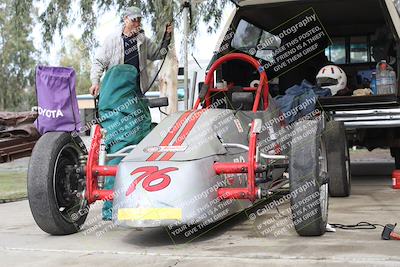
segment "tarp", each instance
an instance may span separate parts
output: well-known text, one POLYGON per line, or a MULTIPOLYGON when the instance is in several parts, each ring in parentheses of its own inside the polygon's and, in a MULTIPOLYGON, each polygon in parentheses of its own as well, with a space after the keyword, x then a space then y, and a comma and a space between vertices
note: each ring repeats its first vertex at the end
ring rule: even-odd
POLYGON ((30 140, 34 140, 39 139, 40 135, 35 127, 33 123, 37 117, 37 112, 0 112, 0 138, 27 138, 30 140))
POLYGON ((0 112, 0 125, 11 126, 15 127, 21 124, 28 123, 33 123, 37 117, 37 112, 31 111, 26 111, 24 112, 0 112))
MULTIPOLYGON (((137 79, 138 73, 135 67, 131 65, 123 64, 125 65, 117 65, 108 70, 101 84, 98 108, 100 124, 107 132, 105 141, 107 153, 114 153, 123 148, 130 145, 134 145, 140 142, 151 130, 151 117, 149 108, 146 102, 141 100, 142 96, 140 88, 137 84, 137 79)), ((112 215, 112 202, 106 202, 103 207, 103 219, 110 220, 112 215)), ((107 177, 105 185, 105 189, 112 189, 114 184, 114 177, 107 177)), ((116 165, 120 162, 121 158, 116 158, 106 164, 111 165, 116 165)))
POLYGON ((285 95, 281 96, 281 95, 274 98, 279 108, 282 112, 284 116, 286 123, 289 124, 294 122, 310 113, 314 111, 316 105, 317 97, 313 89, 315 87, 304 79, 300 85, 295 85, 286 90, 285 95))

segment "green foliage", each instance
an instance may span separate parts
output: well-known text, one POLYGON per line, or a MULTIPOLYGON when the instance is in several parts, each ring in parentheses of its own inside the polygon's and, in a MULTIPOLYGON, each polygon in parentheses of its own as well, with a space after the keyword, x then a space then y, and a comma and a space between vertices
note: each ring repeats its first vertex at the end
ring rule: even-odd
MULTIPOLYGON (((96 27, 98 15, 107 10, 114 8, 121 13, 127 6, 137 6, 141 7, 145 15, 151 22, 152 30, 160 35, 164 32, 166 23, 170 21, 175 15, 175 24, 179 29, 182 14, 178 14, 181 7, 181 0, 87 0, 79 0, 80 16, 84 30, 82 37, 83 42, 87 44, 93 44, 93 32, 96 27)), ((66 27, 73 23, 76 19, 72 13, 72 7, 71 0, 50 0, 46 9, 40 16, 40 21, 43 25, 43 38, 46 48, 53 41, 53 37, 58 30, 59 34, 66 27)), ((198 25, 201 20, 205 22, 209 25, 208 32, 214 32, 221 23, 223 9, 230 0, 208 0, 192 6, 191 42, 193 42, 198 30, 198 25)))
POLYGON ((33 84, 36 52, 30 35, 32 31, 32 19, 31 14, 32 2, 25 0, 3 0, 0 6, 0 80, 1 87, 0 90, 0 110, 8 110, 12 111, 25 110, 29 110, 34 101, 34 94, 33 84))
MULTIPOLYGON (((86 93, 90 85, 89 76, 90 67, 89 52, 85 47, 93 48, 94 41, 93 34, 97 24, 99 15, 112 8, 121 13, 126 7, 135 5, 141 7, 145 15, 151 22, 152 29, 158 36, 162 35, 165 29, 165 24, 175 18, 175 25, 179 30, 182 16, 179 12, 181 5, 181 0, 82 0, 78 1, 66 0, 48 0, 46 8, 37 18, 42 27, 42 35, 44 48, 48 50, 56 34, 62 35, 63 29, 73 24, 79 16, 81 22, 81 26, 84 30, 81 41, 69 37, 68 46, 63 48, 60 65, 74 67, 77 73, 77 93, 86 93), (79 8, 78 14, 73 14, 77 7, 79 8)), ((35 61, 39 58, 32 41, 34 7, 33 0, 3 0, 0 4, 0 85, 0 110, 29 110, 31 106, 35 104, 34 77, 35 61)), ((221 21, 223 9, 230 0, 209 0, 193 6, 192 11, 192 28, 191 41, 193 42, 197 32, 199 23, 201 20, 209 24, 209 32, 215 31, 221 21)), ((43 5, 43 1, 36 1, 43 5)))
POLYGON ((67 36, 66 45, 62 46, 61 52, 60 65, 66 67, 73 67, 76 72, 76 78, 77 76, 76 84, 76 88, 77 94, 87 94, 88 90, 91 85, 90 78, 90 71, 91 63, 89 53, 86 46, 82 42, 80 39, 77 39, 72 36, 67 36))

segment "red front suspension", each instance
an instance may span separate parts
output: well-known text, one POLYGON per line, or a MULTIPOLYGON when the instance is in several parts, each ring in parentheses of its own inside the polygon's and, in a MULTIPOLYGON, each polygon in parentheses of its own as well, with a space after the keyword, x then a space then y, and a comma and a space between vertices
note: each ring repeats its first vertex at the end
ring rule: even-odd
POLYGON ((102 190, 98 188, 98 176, 116 176, 117 172, 117 166, 99 166, 99 156, 100 146, 102 135, 100 125, 95 126, 94 134, 89 152, 88 158, 86 166, 86 198, 89 204, 93 203, 97 200, 112 200, 114 194, 113 190, 102 190))
POLYGON ((250 136, 248 156, 248 162, 234 163, 226 163, 216 162, 213 167, 216 173, 219 174, 247 173, 247 188, 219 188, 217 192, 220 199, 248 199, 254 202, 257 198, 257 193, 258 189, 255 184, 255 173, 257 168, 256 155, 256 149, 257 135, 258 133, 254 131, 255 123, 253 120, 250 131, 250 136))

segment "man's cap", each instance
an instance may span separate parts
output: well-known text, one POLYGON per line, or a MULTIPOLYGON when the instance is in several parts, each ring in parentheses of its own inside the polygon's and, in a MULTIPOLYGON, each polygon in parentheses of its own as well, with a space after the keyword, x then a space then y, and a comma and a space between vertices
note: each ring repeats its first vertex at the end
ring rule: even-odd
POLYGON ((140 8, 136 7, 129 7, 125 10, 124 15, 124 17, 127 16, 131 19, 142 18, 142 16, 140 8))

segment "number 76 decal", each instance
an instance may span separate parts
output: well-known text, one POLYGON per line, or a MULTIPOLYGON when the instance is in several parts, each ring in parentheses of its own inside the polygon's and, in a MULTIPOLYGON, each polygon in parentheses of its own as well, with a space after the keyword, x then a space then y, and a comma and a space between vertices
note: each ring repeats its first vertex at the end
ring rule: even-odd
POLYGON ((132 171, 130 175, 134 175, 138 173, 143 173, 135 179, 129 187, 126 193, 126 197, 132 194, 138 184, 143 180, 142 185, 145 190, 151 192, 157 191, 161 190, 165 188, 170 184, 171 180, 170 176, 165 173, 178 170, 178 168, 173 167, 169 167, 161 170, 156 166, 147 166, 145 167, 140 167, 132 171), (162 180, 159 183, 151 185, 151 183, 160 179, 162 180))

